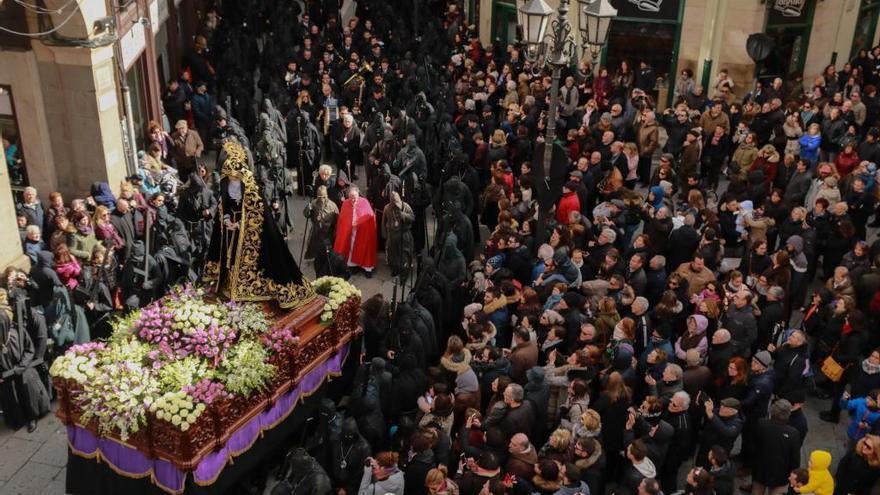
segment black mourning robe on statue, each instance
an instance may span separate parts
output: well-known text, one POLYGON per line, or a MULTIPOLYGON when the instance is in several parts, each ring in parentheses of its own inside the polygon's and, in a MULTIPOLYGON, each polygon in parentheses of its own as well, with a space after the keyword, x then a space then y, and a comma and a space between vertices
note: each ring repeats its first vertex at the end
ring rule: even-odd
MULTIPOLYGON (((221 195, 218 213, 215 217, 208 257, 209 261, 220 262, 220 280, 224 282, 229 267, 234 266, 238 252, 237 248, 240 231, 247 226, 241 224, 245 185, 242 185, 243 192, 242 198, 237 200, 230 197, 228 190, 229 180, 225 177, 221 182, 221 195), (225 228, 226 218, 239 225, 238 230, 230 231, 225 228), (226 251, 229 245, 236 246, 230 251, 226 251)), ((263 203, 261 241, 257 267, 269 278, 279 284, 302 284, 302 274, 271 212, 271 207, 263 203)))

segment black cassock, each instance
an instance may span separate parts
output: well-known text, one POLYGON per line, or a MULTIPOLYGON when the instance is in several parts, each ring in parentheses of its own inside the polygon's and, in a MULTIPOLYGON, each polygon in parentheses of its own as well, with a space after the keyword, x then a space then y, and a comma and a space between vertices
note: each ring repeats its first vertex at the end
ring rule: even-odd
POLYGON ((7 425, 14 429, 19 427, 28 421, 38 418, 49 411, 49 400, 48 393, 43 384, 35 367, 43 361, 34 359, 35 352, 33 344, 26 331, 18 325, 14 326, 6 311, 0 309, 0 371, 2 378, 0 385, 0 405, 3 409, 7 425))

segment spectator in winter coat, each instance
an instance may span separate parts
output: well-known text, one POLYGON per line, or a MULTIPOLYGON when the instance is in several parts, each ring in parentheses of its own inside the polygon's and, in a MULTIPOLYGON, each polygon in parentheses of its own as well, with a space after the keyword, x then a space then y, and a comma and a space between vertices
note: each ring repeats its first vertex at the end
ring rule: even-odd
POLYGON ((822 137, 819 124, 815 123, 809 125, 807 133, 801 136, 799 140, 800 148, 800 158, 808 163, 810 170, 814 169, 819 160, 819 149, 822 141, 822 137))
POLYGON ((687 317, 687 332, 678 339, 675 344, 675 349, 676 357, 681 361, 685 361, 688 350, 695 349, 699 353, 701 361, 706 358, 708 351, 708 341, 706 335, 706 330, 708 326, 708 319, 702 315, 697 314, 687 317))
POLYGON ((643 480, 652 479, 656 478, 658 472, 653 462, 647 455, 647 448, 642 440, 636 439, 626 449, 626 458, 619 482, 621 486, 628 490, 631 493, 639 493, 639 487, 643 480))
POLYGON ((568 181, 563 187, 563 194, 556 209, 556 219, 559 224, 568 224, 570 212, 580 211, 581 207, 579 198, 576 192, 578 189, 578 184, 574 181, 568 181))
POLYGON ((848 392, 844 392, 840 400, 840 408, 848 411, 852 419, 847 429, 847 436, 852 447, 853 445, 867 433, 874 430, 878 426, 878 420, 880 420, 880 404, 878 400, 880 393, 878 390, 872 390, 869 394, 863 397, 856 398, 852 398, 848 392))
POLYGON ((535 342, 532 342, 528 330, 521 328, 514 333, 513 340, 513 346, 508 356, 511 364, 511 377, 515 383, 526 384, 526 372, 538 363, 539 350, 535 342))
POLYGON ((704 404, 706 423, 700 435, 696 458, 696 465, 706 468, 710 468, 710 452, 716 445, 722 448, 727 452, 731 451, 744 426, 744 419, 740 412, 741 405, 739 400, 732 398, 721 399, 718 408, 711 399, 707 399, 704 404))
POLYGON ((688 297, 692 297, 693 295, 697 294, 703 290, 707 284, 715 282, 715 274, 705 266, 705 261, 701 253, 696 253, 692 261, 683 263, 679 266, 676 272, 682 275, 688 282, 688 297))
POLYGON ((787 400, 781 399, 773 404, 770 411, 770 418, 760 419, 756 427, 754 438, 755 444, 751 491, 752 495, 762 495, 766 489, 778 494, 788 483, 789 473, 800 465, 800 436, 797 430, 786 424, 791 412, 791 405, 787 400))
POLYGON ((752 301, 752 294, 744 290, 737 293, 733 296, 733 303, 729 308, 725 316, 725 326, 730 333, 732 341, 741 349, 748 353, 757 338, 757 322, 751 305, 752 301))
POLYGON ((780 397, 787 397, 793 392, 803 392, 807 386, 805 376, 808 371, 808 347, 806 343, 806 337, 802 331, 794 330, 789 335, 784 345, 777 348, 775 343, 770 343, 768 349, 774 356, 775 394, 780 397))
POLYGON ((16 213, 24 215, 27 220, 26 225, 36 225, 42 229, 45 224, 44 212, 42 204, 37 197, 37 190, 33 187, 27 186, 23 192, 23 201, 16 205, 16 213))

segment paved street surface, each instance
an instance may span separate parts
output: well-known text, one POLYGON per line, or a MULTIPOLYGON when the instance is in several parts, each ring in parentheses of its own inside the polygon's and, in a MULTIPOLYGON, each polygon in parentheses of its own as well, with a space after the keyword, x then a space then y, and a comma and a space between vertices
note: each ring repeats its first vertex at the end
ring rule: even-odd
MULTIPOLYGON (((31 435, 24 428, 14 433, 0 423, 0 495, 64 495, 67 450, 65 430, 53 414, 40 420, 38 429, 31 435)), ((829 402, 810 398, 806 407, 810 430, 802 452, 802 465, 806 467, 806 460, 810 451, 819 448, 831 451, 836 464, 843 452, 846 426, 846 414, 838 425, 830 425, 818 419, 818 412, 827 407, 829 402)), ((384 254, 379 254, 379 266, 370 280, 359 273, 352 278, 352 282, 361 289, 366 298, 380 291, 390 299, 394 283, 384 260, 384 254)), ((294 238, 290 242, 294 254, 298 260, 302 237, 302 227, 305 223, 300 223, 294 238)), ((303 262, 303 271, 309 279, 315 277, 311 262, 303 262)), ((429 235, 433 237, 434 219, 429 212, 428 225, 429 235)), ((297 211, 301 212, 305 206, 305 201, 297 200, 297 211)))

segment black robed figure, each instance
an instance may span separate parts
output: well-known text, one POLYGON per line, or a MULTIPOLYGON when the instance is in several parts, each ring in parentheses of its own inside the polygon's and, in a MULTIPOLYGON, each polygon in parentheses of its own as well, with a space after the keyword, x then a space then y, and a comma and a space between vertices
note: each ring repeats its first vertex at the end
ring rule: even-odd
POLYGON ((314 298, 314 293, 308 281, 304 278, 263 198, 260 193, 254 176, 248 165, 246 151, 237 141, 229 140, 223 144, 220 191, 221 198, 215 220, 203 278, 205 283, 213 288, 217 293, 236 301, 253 301, 276 300, 282 308, 291 308, 314 298))

